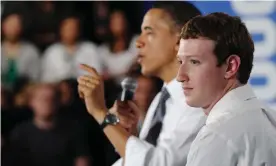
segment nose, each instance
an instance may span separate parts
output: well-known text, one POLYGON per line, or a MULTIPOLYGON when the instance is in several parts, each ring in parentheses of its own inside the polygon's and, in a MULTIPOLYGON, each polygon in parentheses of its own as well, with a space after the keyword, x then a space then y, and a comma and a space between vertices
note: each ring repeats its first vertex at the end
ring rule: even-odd
POLYGON ((177 76, 176 78, 178 82, 185 82, 189 81, 189 79, 187 71, 184 65, 185 64, 181 64, 178 71, 177 76))
POLYGON ((145 44, 142 39, 142 35, 140 35, 136 41, 136 47, 140 49, 140 48, 144 47, 145 44))

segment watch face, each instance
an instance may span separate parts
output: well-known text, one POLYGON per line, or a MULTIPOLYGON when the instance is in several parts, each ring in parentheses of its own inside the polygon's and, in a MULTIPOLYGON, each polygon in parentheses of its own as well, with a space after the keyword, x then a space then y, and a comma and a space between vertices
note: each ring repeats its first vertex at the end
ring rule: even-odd
POLYGON ((119 123, 119 119, 116 115, 112 114, 108 114, 106 118, 106 121, 110 124, 115 124, 119 123))

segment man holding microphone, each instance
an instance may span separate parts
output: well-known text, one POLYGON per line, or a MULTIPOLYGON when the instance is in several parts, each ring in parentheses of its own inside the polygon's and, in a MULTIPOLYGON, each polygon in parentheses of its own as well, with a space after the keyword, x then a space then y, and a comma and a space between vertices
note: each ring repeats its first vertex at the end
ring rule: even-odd
POLYGON ((137 119, 134 114, 140 110, 133 102, 128 101, 129 110, 120 108, 120 103, 115 104, 111 112, 115 112, 116 115, 108 113, 104 99, 104 91, 103 82, 96 70, 86 65, 81 65, 81 68, 89 72, 90 75, 78 77, 79 89, 80 94, 84 99, 88 112, 96 119, 103 129, 104 132, 117 151, 124 160, 120 160, 114 165, 137 166, 142 166, 146 165, 157 166, 182 166, 186 164, 188 152, 191 144, 198 132, 205 122, 206 118, 202 110, 190 107, 185 102, 185 97, 182 91, 181 86, 175 79, 179 65, 177 62, 176 56, 179 44, 179 38, 181 27, 190 19, 200 14, 199 10, 187 2, 157 2, 155 6, 146 13, 141 27, 142 32, 137 41, 137 47, 139 51, 138 61, 141 65, 143 74, 148 75, 156 76, 162 79, 165 83, 163 89, 155 98, 151 104, 146 116, 139 138, 131 134, 126 128, 132 127, 128 125, 136 125, 137 119))

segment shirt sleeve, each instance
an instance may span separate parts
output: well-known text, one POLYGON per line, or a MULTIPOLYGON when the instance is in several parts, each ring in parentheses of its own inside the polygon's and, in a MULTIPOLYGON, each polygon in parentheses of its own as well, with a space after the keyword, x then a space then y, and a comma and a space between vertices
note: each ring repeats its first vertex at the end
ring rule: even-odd
POLYGON ((230 166, 237 165, 238 160, 238 156, 237 149, 231 141, 223 138, 221 137, 217 134, 212 133, 208 133, 208 134, 201 135, 199 139, 198 137, 191 147, 191 149, 188 156, 187 166, 200 166, 204 165, 219 166, 230 166))
POLYGON ((202 112, 194 112, 189 115, 185 115, 179 122, 175 128, 167 131, 162 131, 157 146, 154 146, 136 137, 130 137, 127 142, 125 157, 124 166, 171 166, 182 166, 186 164, 188 152, 189 152, 190 146, 197 134, 200 129, 203 125, 205 121, 205 116, 203 116, 202 112))

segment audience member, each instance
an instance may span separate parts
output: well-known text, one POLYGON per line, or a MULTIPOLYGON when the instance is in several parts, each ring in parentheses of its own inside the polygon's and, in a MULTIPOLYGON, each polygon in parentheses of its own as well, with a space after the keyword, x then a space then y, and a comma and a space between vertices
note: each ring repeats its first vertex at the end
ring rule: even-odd
POLYGON ((89 64, 94 67, 100 72, 102 68, 101 69, 101 64, 98 56, 99 56, 96 50, 96 46, 90 42, 83 42, 79 40, 80 32, 80 19, 75 16, 68 16, 62 20, 60 27, 60 42, 54 44, 47 48, 44 55, 42 62, 42 81, 45 82, 52 82, 50 83, 58 82, 65 79, 71 78, 75 78, 81 74, 84 74, 78 69, 79 64, 84 63, 89 64))
POLYGON ((72 12, 74 8, 72 2, 64 2, 50 1, 44 0, 46 1, 40 1, 31 3, 33 10, 30 11, 32 20, 32 25, 31 32, 29 32, 29 36, 32 41, 38 46, 41 51, 43 51, 49 46, 58 40, 58 32, 57 34, 59 24, 61 17, 65 16, 68 13, 72 12))
POLYGON ((3 24, 2 28, 3 34, 3 40, 1 44, 1 75, 2 83, 5 88, 13 89, 16 82, 21 77, 25 77, 35 82, 39 78, 40 66, 39 52, 35 46, 25 41, 21 41, 22 25, 22 20, 19 14, 14 13, 9 15, 4 18, 2 22, 3 24))
POLYGON ((108 43, 102 45, 99 49, 99 54, 102 59, 104 67, 104 77, 107 81, 107 79, 116 79, 116 81, 120 82, 127 72, 135 60, 136 59, 137 51, 135 44, 137 37, 132 34, 130 28, 129 23, 125 15, 122 11, 114 10, 110 17, 110 21, 109 25, 110 31, 110 37, 108 43))
POLYGON ((89 163, 87 145, 83 138, 78 133, 75 124, 60 120, 56 117, 56 113, 58 106, 58 96, 53 86, 45 84, 35 86, 30 100, 30 104, 34 112, 34 117, 31 121, 18 125, 11 135, 10 148, 10 159, 11 165, 45 166, 75 165, 79 164, 83 165, 84 159, 87 166, 89 163))
POLYGON ((163 86, 163 81, 160 79, 156 77, 152 76, 146 76, 141 73, 141 67, 139 64, 135 63, 134 63, 131 68, 128 74, 128 75, 137 79, 137 87, 133 97, 134 102, 135 102, 140 109, 139 119, 137 127, 138 131, 137 132, 139 133, 141 129, 143 123, 148 109, 149 109, 150 105, 154 98, 161 89, 163 86))

